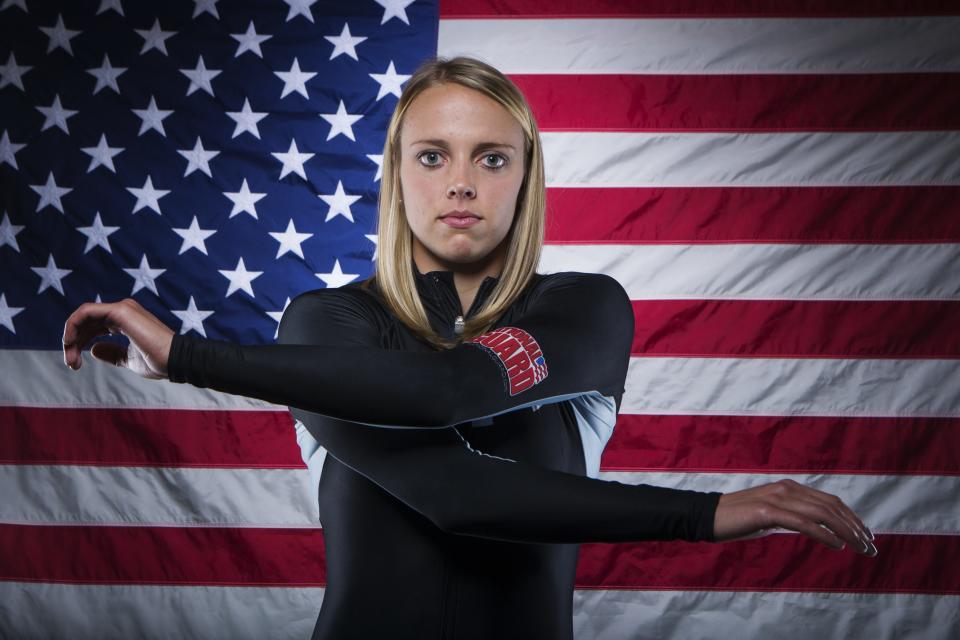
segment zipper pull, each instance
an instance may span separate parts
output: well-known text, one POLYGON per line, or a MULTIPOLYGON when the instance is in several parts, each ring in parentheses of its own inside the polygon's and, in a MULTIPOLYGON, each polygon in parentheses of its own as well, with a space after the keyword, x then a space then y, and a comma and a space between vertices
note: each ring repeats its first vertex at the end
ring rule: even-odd
POLYGON ((454 334, 458 336, 462 335, 464 327, 464 321, 462 315, 458 315, 455 320, 454 325, 454 334))

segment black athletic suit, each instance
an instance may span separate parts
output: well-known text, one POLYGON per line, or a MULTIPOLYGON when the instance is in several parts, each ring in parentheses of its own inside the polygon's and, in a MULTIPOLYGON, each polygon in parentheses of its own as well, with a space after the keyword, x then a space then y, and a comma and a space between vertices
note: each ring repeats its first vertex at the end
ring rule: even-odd
MULTIPOLYGON (((245 346, 182 336, 174 337, 168 367, 170 379, 284 404, 327 452, 319 485, 319 506, 327 553, 327 587, 313 638, 521 639, 572 639, 572 595, 579 542, 660 539, 710 540, 719 495, 595 480, 600 456, 620 406, 633 332, 633 308, 618 282, 603 275, 565 273, 537 277, 495 325, 513 330, 441 352, 418 339, 397 320, 376 294, 357 285, 308 292, 294 299, 282 318, 278 345, 245 346)), ((455 318, 462 313, 451 272, 416 273, 418 289, 435 331, 453 338, 455 318)), ((498 280, 487 277, 466 317, 481 307, 498 280)))

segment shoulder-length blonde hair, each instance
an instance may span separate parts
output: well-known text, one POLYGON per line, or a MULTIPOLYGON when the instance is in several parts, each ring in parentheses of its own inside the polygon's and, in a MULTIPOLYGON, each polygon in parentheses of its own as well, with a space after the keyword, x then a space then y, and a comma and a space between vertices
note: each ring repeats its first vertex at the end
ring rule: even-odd
POLYGON ((412 101, 427 88, 448 83, 454 83, 478 91, 504 107, 520 123, 524 136, 524 178, 518 195, 514 219, 508 235, 505 262, 497 285, 480 311, 466 322, 459 340, 466 340, 486 332, 526 288, 535 274, 543 242, 546 198, 542 147, 534 116, 523 94, 508 78, 491 66, 473 58, 458 57, 450 59, 438 58, 424 63, 407 82, 389 124, 384 148, 381 187, 378 205, 378 256, 373 279, 379 292, 394 314, 415 334, 439 348, 448 348, 456 345, 440 337, 432 328, 417 291, 414 270, 412 234, 401 199, 400 168, 400 138, 404 117, 412 101))

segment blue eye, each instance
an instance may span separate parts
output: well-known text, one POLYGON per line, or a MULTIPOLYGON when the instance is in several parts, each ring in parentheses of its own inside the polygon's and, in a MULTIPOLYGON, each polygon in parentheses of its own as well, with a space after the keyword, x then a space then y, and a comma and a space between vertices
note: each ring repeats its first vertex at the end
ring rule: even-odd
POLYGON ((504 167, 507 161, 505 157, 499 154, 493 153, 484 156, 482 161, 485 167, 493 169, 498 169, 504 167))
POLYGON ((428 151, 421 153, 418 157, 421 163, 425 166, 431 167, 438 166, 441 158, 440 154, 434 151, 428 151))

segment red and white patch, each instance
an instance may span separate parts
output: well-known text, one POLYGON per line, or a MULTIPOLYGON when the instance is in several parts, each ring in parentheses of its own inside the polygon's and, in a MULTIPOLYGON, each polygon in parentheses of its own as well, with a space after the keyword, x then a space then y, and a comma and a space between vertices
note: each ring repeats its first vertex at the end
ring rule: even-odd
POLYGON ((509 381, 510 395, 515 395, 534 386, 547 377, 548 371, 543 354, 536 340, 528 333, 516 327, 503 327, 484 334, 468 341, 486 347, 498 357, 506 372, 509 381))

